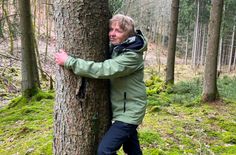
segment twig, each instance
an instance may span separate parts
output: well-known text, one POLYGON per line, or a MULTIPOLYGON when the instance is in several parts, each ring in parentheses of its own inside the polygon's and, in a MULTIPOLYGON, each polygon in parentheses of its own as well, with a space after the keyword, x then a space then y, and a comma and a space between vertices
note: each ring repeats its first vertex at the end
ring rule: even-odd
POLYGON ((10 55, 8 54, 6 54, 0 53, 1 56, 3 56, 7 58, 13 59, 19 61, 20 61, 22 60, 18 58, 10 55))

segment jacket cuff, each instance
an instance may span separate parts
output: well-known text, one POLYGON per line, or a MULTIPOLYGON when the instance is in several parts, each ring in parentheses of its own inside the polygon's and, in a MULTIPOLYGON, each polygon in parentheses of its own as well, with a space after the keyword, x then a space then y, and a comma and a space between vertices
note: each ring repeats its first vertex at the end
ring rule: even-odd
POLYGON ((68 56, 68 57, 64 63, 64 67, 68 69, 72 68, 71 67, 70 63, 74 58, 70 56, 68 56))

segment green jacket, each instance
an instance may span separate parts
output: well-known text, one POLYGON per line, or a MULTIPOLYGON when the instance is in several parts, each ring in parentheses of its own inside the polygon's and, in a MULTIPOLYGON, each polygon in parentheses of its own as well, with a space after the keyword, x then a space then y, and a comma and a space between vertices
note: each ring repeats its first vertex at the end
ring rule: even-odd
POLYGON ((115 47, 110 47, 112 48, 111 59, 106 60, 102 62, 87 61, 79 58, 74 58, 70 56, 66 61, 64 65, 68 69, 72 69, 75 74, 81 76, 92 78, 101 79, 110 79, 111 90, 112 116, 112 121, 121 121, 126 123, 133 124, 137 125, 141 123, 145 114, 146 106, 146 88, 143 80, 144 74, 144 70, 143 53, 147 48, 147 43, 144 38, 141 34, 137 34, 137 35, 129 38, 123 43, 115 47))

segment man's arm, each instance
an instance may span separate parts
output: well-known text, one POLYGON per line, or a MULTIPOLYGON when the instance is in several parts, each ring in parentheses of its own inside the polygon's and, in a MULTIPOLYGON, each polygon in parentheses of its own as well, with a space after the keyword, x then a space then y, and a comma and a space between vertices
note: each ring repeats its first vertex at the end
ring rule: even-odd
POLYGON ((60 52, 62 53, 58 53, 55 57, 56 59, 56 63, 63 66, 68 69, 71 69, 76 75, 93 78, 102 79, 107 79, 116 78, 128 75, 134 72, 139 69, 143 68, 143 63, 142 56, 134 52, 127 52, 113 59, 109 59, 102 62, 87 61, 79 58, 74 58, 70 56, 63 52, 60 52))

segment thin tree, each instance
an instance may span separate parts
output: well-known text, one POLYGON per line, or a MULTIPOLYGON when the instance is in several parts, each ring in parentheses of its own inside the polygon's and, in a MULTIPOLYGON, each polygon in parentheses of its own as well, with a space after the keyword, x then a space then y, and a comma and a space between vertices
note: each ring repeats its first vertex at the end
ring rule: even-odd
POLYGON ((40 86, 39 81, 39 77, 37 63, 35 54, 34 41, 34 33, 32 25, 30 2, 30 0, 22 0, 18 1, 19 6, 20 18, 20 23, 21 39, 21 43, 22 63, 22 92, 23 96, 28 97, 30 97, 37 93, 38 89, 40 86))
POLYGON ((168 50, 167 64, 166 77, 166 83, 169 84, 174 84, 174 72, 175 58, 176 44, 177 30, 178 22, 179 4, 179 0, 172 0, 171 11, 171 22, 169 35, 168 50))
POLYGON ((231 41, 231 45, 229 57, 228 70, 228 72, 230 72, 232 68, 232 65, 234 53, 232 52, 234 52, 234 48, 235 36, 235 26, 233 26, 232 37, 231 41))
POLYGON ((187 65, 188 55, 188 46, 189 38, 189 34, 187 33, 186 39, 185 52, 184 64, 187 65))
POLYGON ((200 33, 200 24, 201 26, 200 19, 200 5, 203 4, 199 1, 201 0, 197 0, 195 1, 197 4, 197 11, 195 24, 194 33, 193 41, 192 56, 192 66, 194 70, 198 64, 197 59, 198 59, 199 49, 200 33))
POLYGON ((218 59, 217 70, 220 71, 221 71, 222 61, 223 53, 222 55, 223 51, 222 49, 223 45, 223 41, 222 37, 220 38, 219 47, 218 59))
MULTIPOLYGON (((108 87, 108 81, 102 80, 91 79, 77 76, 70 71, 63 68, 64 67, 59 67, 56 74, 56 101, 54 111, 54 142, 53 146, 54 154, 83 155, 95 155, 99 142, 109 126, 110 118, 109 98, 108 87)), ((79 57, 88 60, 102 61, 105 60, 105 52, 108 48, 108 21, 109 15, 108 0, 89 0, 85 1, 81 0, 66 0, 68 1, 54 0, 54 10, 55 28, 57 40, 56 50, 63 48, 75 57, 79 57)))
MULTIPOLYGON (((2 8, 3 16, 7 17, 6 18, 6 22, 8 27, 9 39, 10 43, 9 54, 13 55, 14 43, 14 35, 13 28, 10 18, 7 8, 5 8, 5 0, 2 0, 2 8)), ((9 2, 7 1, 6 1, 7 3, 9 2)))
POLYGON ((208 35, 208 44, 207 49, 206 62, 204 72, 204 80, 203 93, 202 98, 204 102, 213 101, 217 100, 219 95, 218 93, 217 84, 217 60, 219 44, 220 36, 221 20, 222 16, 223 4, 223 0, 212 0, 212 5, 210 15, 210 20, 208 30, 209 30, 208 35))

